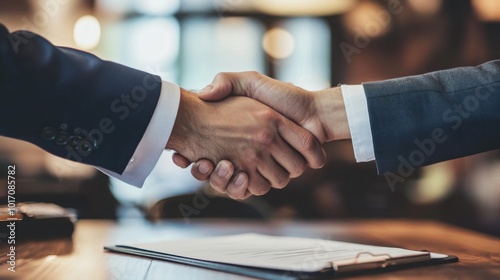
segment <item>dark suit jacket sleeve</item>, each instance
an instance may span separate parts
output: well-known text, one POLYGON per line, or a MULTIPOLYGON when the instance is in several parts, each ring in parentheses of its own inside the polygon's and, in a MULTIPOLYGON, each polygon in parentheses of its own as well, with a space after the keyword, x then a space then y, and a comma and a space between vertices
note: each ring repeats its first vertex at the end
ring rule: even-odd
POLYGON ((28 141, 55 155, 75 161, 102 167, 121 174, 127 165, 143 135, 152 116, 159 98, 161 86, 161 78, 153 75, 100 59, 90 54, 73 49, 56 47, 40 36, 24 31, 9 33, 5 27, 0 24, 0 135, 28 141))
POLYGON ((363 84, 367 100, 376 161, 379 172, 398 171, 401 175, 410 172, 412 168, 500 148, 500 59, 474 67, 464 67, 430 73, 421 75, 363 84))

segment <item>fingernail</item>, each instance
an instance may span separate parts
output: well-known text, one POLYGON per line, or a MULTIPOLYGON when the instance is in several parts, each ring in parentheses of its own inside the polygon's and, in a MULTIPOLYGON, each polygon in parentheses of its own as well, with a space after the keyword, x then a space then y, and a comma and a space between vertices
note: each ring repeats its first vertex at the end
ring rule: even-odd
POLYGON ((207 174, 209 170, 209 169, 206 165, 202 164, 201 163, 198 167, 199 172, 202 174, 207 174))
POLYGON ((199 93, 208 93, 213 89, 213 85, 209 85, 207 86, 200 91, 199 93))
POLYGON ((236 186, 241 186, 243 184, 244 180, 243 176, 241 174, 237 176, 234 182, 236 186))
POLYGON ((176 157, 172 157, 172 161, 175 162, 173 163, 179 166, 179 163, 176 157))
POLYGON ((217 173, 219 177, 225 177, 228 173, 228 169, 224 168, 226 167, 220 166, 219 165, 218 171, 217 173))

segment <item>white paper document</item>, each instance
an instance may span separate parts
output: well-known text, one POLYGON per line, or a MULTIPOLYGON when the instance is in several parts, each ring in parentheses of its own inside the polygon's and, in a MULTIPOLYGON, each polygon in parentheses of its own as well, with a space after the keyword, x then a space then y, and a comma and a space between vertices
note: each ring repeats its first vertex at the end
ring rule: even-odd
POLYGON ((243 234, 237 235, 151 243, 147 244, 121 245, 119 246, 157 253, 176 256, 198 260, 242 266, 302 272, 315 272, 342 267, 372 263, 381 263, 400 260, 408 262, 425 261, 434 258, 445 258, 447 255, 433 254, 426 252, 409 250, 398 248, 366 245, 318 239, 291 237, 281 237, 256 234, 243 234))

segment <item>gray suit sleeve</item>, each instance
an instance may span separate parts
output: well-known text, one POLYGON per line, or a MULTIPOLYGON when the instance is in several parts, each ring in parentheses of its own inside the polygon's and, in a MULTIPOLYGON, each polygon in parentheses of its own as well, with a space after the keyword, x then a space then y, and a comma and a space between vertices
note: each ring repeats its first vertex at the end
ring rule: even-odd
POLYGON ((376 161, 379 174, 383 174, 399 181, 412 174, 417 167, 500 148, 500 59, 474 67, 466 67, 434 72, 426 74, 363 84, 366 93, 376 161))

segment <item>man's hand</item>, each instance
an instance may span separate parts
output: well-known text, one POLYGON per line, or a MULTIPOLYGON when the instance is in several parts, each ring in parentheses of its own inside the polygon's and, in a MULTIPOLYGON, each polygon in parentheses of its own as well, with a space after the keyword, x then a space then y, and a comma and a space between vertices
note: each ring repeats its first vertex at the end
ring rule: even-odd
MULTIPOLYGON (((234 187, 227 191, 232 198, 245 198, 252 194, 261 195, 267 192, 271 186, 277 188, 283 188, 288 182, 290 177, 296 177, 302 174, 308 165, 314 168, 320 168, 325 162, 325 152, 312 134, 265 105, 249 98, 239 97, 231 97, 219 102, 204 102, 194 94, 182 90, 179 111, 171 136, 167 144, 167 149, 173 149, 184 157, 180 161, 189 162, 205 159, 209 162, 228 162, 233 163, 228 165, 219 165, 212 174, 217 174, 219 181, 215 178, 213 187, 220 191, 226 191, 226 183, 221 189, 219 183, 229 181, 234 173, 242 172, 233 178, 234 187)), ((213 165, 208 166, 198 164, 197 171, 211 172, 213 165), (198 167, 205 166, 206 170, 198 167)), ((184 165, 176 160, 177 165, 184 165)))
POLYGON ((230 95, 246 96, 259 101, 267 105, 288 118, 292 120, 311 132, 322 143, 334 140, 349 139, 350 137, 344 105, 340 88, 338 87, 314 92, 306 90, 289 83, 282 82, 256 72, 243 72, 239 73, 219 73, 211 84, 202 90, 198 96, 205 101, 214 101, 221 100, 230 95))
MULTIPOLYGON (((244 72, 240 73, 221 73, 217 75, 212 83, 200 92, 199 97, 207 101, 213 101, 222 99, 232 94, 250 97, 266 104, 311 132, 322 143, 333 140, 350 139, 350 134, 341 91, 339 87, 313 92, 271 78, 256 72, 244 72)), ((225 189, 229 192, 235 192, 240 189, 235 184, 234 180, 230 180, 232 176, 221 177, 216 172, 212 172, 214 165, 210 160, 199 160, 192 166, 192 173, 197 179, 202 180, 210 179, 210 183, 218 189, 225 189)), ((191 162, 177 153, 173 157, 175 163, 185 169, 191 162)), ((233 170, 231 161, 220 161, 215 169, 233 170)))

